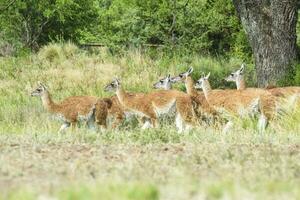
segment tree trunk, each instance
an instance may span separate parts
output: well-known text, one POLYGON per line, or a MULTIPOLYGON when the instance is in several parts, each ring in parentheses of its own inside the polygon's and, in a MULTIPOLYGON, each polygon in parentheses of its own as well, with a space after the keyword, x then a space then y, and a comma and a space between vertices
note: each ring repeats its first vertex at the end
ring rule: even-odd
POLYGON ((280 80, 293 70, 293 64, 297 58, 296 34, 297 12, 297 0, 233 0, 234 5, 238 13, 249 40, 250 45, 254 54, 257 77, 258 85, 260 87, 265 87, 269 85, 275 85, 280 80))

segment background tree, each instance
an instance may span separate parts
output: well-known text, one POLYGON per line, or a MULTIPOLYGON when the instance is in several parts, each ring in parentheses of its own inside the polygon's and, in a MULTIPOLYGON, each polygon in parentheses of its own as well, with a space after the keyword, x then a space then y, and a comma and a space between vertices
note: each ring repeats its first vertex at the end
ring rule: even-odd
POLYGON ((248 44, 246 38, 239 21, 236 17, 234 6, 230 0, 153 0, 97 0, 97 9, 99 10, 98 23, 90 37, 86 37, 87 40, 97 41, 108 46, 139 46, 145 44, 164 45, 167 49, 172 48, 178 49, 183 55, 186 51, 214 55, 223 55, 229 52, 238 55, 249 52, 248 44))
POLYGON ((298 13, 297 8, 297 0, 250 0, 232 0, 238 13, 249 40, 250 45, 253 51, 255 62, 258 84, 260 87, 264 87, 268 85, 276 85, 281 80, 294 72, 293 65, 297 58, 296 32, 297 16, 298 13))
POLYGON ((95 9, 94 0, 66 0, 68 1, 56 0, 0 0, 0 10, 2 11, 0 14, 0 36, 7 41, 16 44, 21 43, 23 48, 29 48, 33 50, 37 49, 42 45, 51 41, 64 40, 70 40, 77 42, 81 35, 83 30, 89 29, 96 24, 97 16, 97 10, 95 9))

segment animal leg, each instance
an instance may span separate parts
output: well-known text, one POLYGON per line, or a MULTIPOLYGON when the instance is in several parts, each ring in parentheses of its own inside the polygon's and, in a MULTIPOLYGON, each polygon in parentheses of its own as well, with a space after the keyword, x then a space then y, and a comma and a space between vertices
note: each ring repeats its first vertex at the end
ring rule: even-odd
MULTIPOLYGON (((150 118, 151 127, 154 128, 158 128, 159 126, 159 124, 156 113, 155 112, 152 108, 151 108, 147 110, 147 116, 143 116, 142 119, 144 122, 146 118, 149 124, 149 120, 150 118)), ((144 126, 146 126, 145 124, 147 123, 145 123, 144 126)))
POLYGON ((107 103, 104 101, 99 100, 96 105, 95 116, 95 120, 98 126, 99 124, 101 131, 105 130, 107 127, 107 122, 108 110, 107 103))
POLYGON ((185 127, 184 130, 184 131, 188 133, 189 132, 193 129, 194 126, 190 124, 187 124, 183 127, 185 127))
POLYGON ((159 127, 158 119, 155 117, 154 117, 150 119, 152 127, 157 128, 159 127))
POLYGON ((257 114, 261 112, 261 107, 260 109, 261 105, 261 101, 259 97, 255 99, 251 102, 249 107, 248 108, 248 113, 250 113, 250 116, 253 117, 257 116, 257 114))
POLYGON ((65 129, 69 127, 70 125, 70 123, 67 122, 63 123, 63 124, 60 128, 58 132, 60 133, 64 133, 65 129))
POLYGON ((177 113, 175 121, 176 125, 177 128, 179 133, 182 133, 184 129, 183 125, 183 121, 181 115, 178 113, 177 113))
POLYGON ((94 118, 90 118, 92 119, 87 120, 86 125, 89 129, 91 129, 95 130, 96 129, 95 125, 95 121, 94 118))
POLYGON ((153 128, 148 118, 147 121, 145 118, 144 123, 142 127, 143 131, 144 129, 153 128))
POLYGON ((228 121, 225 125, 222 131, 223 134, 227 134, 232 128, 234 124, 233 123, 232 121, 228 121))
POLYGON ((72 122, 71 123, 71 128, 72 132, 76 131, 76 127, 77 123, 76 121, 72 122))
POLYGON ((98 119, 97 123, 100 128, 101 131, 103 131, 107 129, 107 125, 106 118, 104 120, 103 118, 100 122, 98 119))
POLYGON ((189 131, 191 128, 195 126, 195 122, 197 121, 192 102, 188 101, 184 101, 180 99, 178 99, 176 103, 177 114, 176 119, 176 124, 177 128, 179 128, 185 131, 189 131))
POLYGON ((113 123, 111 127, 113 128, 111 129, 114 129, 118 127, 124 119, 124 115, 122 114, 116 114, 114 118, 115 118, 113 123))
POLYGON ((268 122, 267 117, 263 114, 261 114, 259 118, 258 125, 258 129, 259 133, 263 133, 265 130, 268 122))
POLYGON ((144 124, 148 121, 149 123, 149 119, 146 117, 137 117, 138 123, 140 124, 144 124))

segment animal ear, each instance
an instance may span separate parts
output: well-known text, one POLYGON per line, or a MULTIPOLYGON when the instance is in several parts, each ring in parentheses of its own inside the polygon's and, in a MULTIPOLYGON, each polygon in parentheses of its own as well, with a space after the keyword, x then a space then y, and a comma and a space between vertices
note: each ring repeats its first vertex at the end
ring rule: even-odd
POLYGON ((117 85, 121 85, 121 82, 119 78, 116 78, 116 81, 117 85))
POLYGON ((113 78, 113 82, 117 82, 116 83, 120 82, 119 78, 116 76, 113 78))
POLYGON ((193 71, 193 67, 190 67, 187 72, 189 76, 193 71))
POLYGON ((238 71, 241 73, 243 73, 245 68, 245 64, 243 63, 241 66, 240 70, 238 71))
POLYGON ((38 80, 38 85, 44 89, 45 91, 47 88, 44 84, 39 81, 38 80))
POLYGON ((201 78, 205 78, 205 73, 203 71, 201 74, 201 78))
POLYGON ((207 79, 208 79, 210 75, 210 71, 205 77, 207 79))

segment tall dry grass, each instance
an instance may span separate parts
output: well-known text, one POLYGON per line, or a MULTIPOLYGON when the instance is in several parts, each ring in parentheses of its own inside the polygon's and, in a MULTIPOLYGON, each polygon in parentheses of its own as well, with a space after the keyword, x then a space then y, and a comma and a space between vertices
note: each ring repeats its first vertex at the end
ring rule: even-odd
MULTIPOLYGON (((119 77, 121 79, 125 89, 132 92, 148 92, 152 90, 152 86, 159 78, 169 74, 177 74, 191 65, 195 67, 195 77, 199 75, 201 71, 212 71, 216 78, 239 64, 240 60, 232 60, 228 62, 221 61, 209 58, 202 58, 198 56, 175 57, 171 57, 161 54, 154 59, 139 50, 134 50, 127 52, 122 55, 113 55, 106 49, 102 49, 96 53, 90 53, 79 48, 71 43, 60 44, 55 42, 44 47, 36 54, 25 57, 17 58, 13 57, 7 58, 1 58, 0 63, 0 88, 1 92, 0 103, 0 129, 5 132, 47 131, 54 123, 57 128, 56 122, 52 122, 51 118, 43 109, 39 98, 33 98, 29 96, 30 91, 35 87, 38 81, 45 83, 48 87, 54 99, 58 101, 69 96, 78 95, 90 95, 102 97, 113 95, 104 92, 103 87, 115 77, 119 77), (42 119, 43 123, 39 123, 42 119)), ((184 89, 182 84, 178 89, 184 89)))

